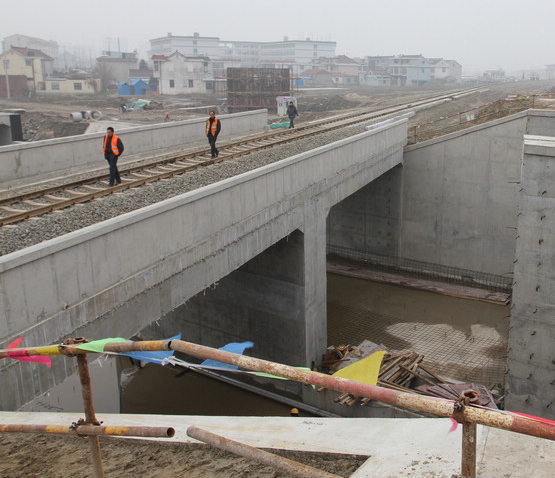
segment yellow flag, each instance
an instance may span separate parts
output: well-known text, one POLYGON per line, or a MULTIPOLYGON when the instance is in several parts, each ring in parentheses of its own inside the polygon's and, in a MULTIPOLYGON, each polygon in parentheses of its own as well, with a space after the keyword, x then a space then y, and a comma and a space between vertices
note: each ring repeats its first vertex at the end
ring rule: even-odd
POLYGON ((352 364, 347 366, 333 374, 333 376, 347 379, 376 386, 377 383, 379 372, 383 358, 386 353, 385 351, 377 351, 371 355, 352 364))

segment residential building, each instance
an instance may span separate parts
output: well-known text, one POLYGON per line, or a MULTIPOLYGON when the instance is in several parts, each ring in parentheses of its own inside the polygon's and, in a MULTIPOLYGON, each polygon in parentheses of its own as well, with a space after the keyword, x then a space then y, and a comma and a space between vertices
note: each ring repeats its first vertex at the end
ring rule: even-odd
POLYGON ((19 34, 14 34, 4 38, 2 44, 3 48, 3 52, 7 52, 13 46, 25 48, 33 50, 39 50, 54 60, 54 68, 58 67, 57 61, 59 54, 59 47, 57 42, 51 40, 47 40, 19 34))
POLYGON ((505 71, 502 69, 498 69, 496 70, 487 70, 483 75, 482 81, 495 82, 504 82, 505 80, 505 71))
POLYGON ((364 68, 361 63, 344 55, 340 55, 333 57, 320 57, 312 62, 313 66, 316 68, 321 69, 330 73, 334 84, 339 85, 357 85, 361 84, 364 77, 364 68))
POLYGON ((100 76, 105 87, 111 84, 115 86, 119 82, 123 81, 126 82, 129 78, 129 71, 138 67, 138 55, 137 51, 131 52, 122 52, 104 51, 101 56, 97 58, 97 69, 100 76))
POLYGON ((367 70, 363 80, 363 84, 367 86, 391 86, 391 76, 387 70, 377 69, 378 68, 371 70, 367 70))
POLYGON ((71 76, 57 78, 53 77, 49 77, 37 83, 37 95, 58 95, 62 94, 81 95, 93 95, 99 92, 101 88, 101 79, 92 77, 88 75, 69 75, 71 76))
MULTIPOLYGON (((310 68, 311 63, 314 58, 335 56, 336 43, 327 41, 315 41, 308 38, 304 40, 289 40, 286 36, 283 41, 271 42, 257 42, 221 40, 217 37, 204 37, 195 32, 193 36, 175 36, 169 33, 166 37, 157 38, 150 40, 151 47, 150 55, 168 55, 176 51, 185 56, 204 56, 217 63, 224 62, 228 64, 232 63, 234 67, 253 68, 289 68, 294 76, 298 76, 301 71, 310 68)), ((216 71, 223 71, 218 66, 216 71)))
POLYGON ((223 49, 219 37, 201 37, 199 33, 195 32, 192 36, 174 36, 170 31, 167 36, 153 39, 150 40, 151 49, 149 53, 150 56, 157 55, 161 55, 168 56, 177 51, 185 57, 199 56, 208 57, 212 59, 217 58, 224 58, 223 49))
POLYGON ((297 77, 302 71, 312 67, 313 61, 321 57, 335 57, 336 42, 324 41, 315 41, 308 38, 305 40, 289 40, 286 36, 283 41, 271 42, 265 42, 260 44, 260 58, 261 66, 272 65, 279 68, 289 68, 292 72, 293 77, 297 77))
POLYGON ((453 60, 445 60, 440 58, 438 59, 429 59, 433 67, 433 71, 431 79, 440 80, 447 82, 454 83, 460 83, 462 80, 462 66, 457 62, 453 60))
POLYGON ((38 83, 44 81, 48 75, 52 73, 53 69, 53 59, 39 50, 20 47, 13 47, 0 55, 0 64, 5 76, 25 76, 27 80, 26 90, 32 94, 37 93, 38 83))
POLYGON ((158 80, 160 94, 171 95, 197 93, 215 93, 215 81, 210 60, 206 57, 188 57, 178 52, 175 52, 167 56, 163 55, 155 55, 152 57, 153 65, 153 77, 158 80))
POLYGON ((398 55, 393 58, 393 65, 390 69, 392 86, 415 86, 424 84, 431 79, 434 73, 434 68, 431 61, 421 55, 398 55))
POLYGON ((300 80, 302 80, 302 86, 311 87, 328 87, 333 86, 333 82, 332 75, 327 71, 319 69, 308 69, 300 72, 300 80))

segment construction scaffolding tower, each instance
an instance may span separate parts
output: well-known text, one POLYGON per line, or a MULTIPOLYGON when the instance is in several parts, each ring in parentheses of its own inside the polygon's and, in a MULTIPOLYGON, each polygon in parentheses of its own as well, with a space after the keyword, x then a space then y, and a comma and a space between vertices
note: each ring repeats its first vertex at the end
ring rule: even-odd
POLYGON ((265 108, 274 113, 277 111, 276 96, 287 96, 291 95, 291 73, 289 68, 227 68, 227 94, 229 109, 229 113, 256 109, 265 108))

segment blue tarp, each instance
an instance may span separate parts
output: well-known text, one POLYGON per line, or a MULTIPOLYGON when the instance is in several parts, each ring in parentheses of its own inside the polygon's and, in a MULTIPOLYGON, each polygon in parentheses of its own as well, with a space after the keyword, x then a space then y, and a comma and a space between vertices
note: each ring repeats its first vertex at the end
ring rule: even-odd
MULTIPOLYGON (((225 351, 234 353, 242 355, 245 349, 254 347, 254 342, 247 341, 242 343, 230 343, 218 349, 225 351)), ((201 363, 201 366, 212 367, 217 367, 221 369, 233 370, 237 370, 239 368, 237 366, 220 362, 214 360, 208 359, 201 363)))
MULTIPOLYGON (((174 351, 154 351, 150 352, 146 351, 135 351, 131 352, 126 352, 121 355, 126 355, 130 357, 135 360, 138 360, 146 362, 158 363, 159 364, 163 362, 163 360, 173 356, 174 351)), ((181 340, 181 332, 179 334, 175 336, 166 340, 181 340)))

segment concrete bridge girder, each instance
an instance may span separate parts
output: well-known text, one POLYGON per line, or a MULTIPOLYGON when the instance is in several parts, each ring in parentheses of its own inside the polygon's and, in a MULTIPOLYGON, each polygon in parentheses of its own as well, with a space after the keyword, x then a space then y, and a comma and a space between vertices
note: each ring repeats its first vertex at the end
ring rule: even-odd
MULTIPOLYGON (((92 339, 114 336, 129 337, 225 277, 296 231, 302 231, 303 263, 302 303, 304 320, 295 332, 304 341, 297 355, 298 361, 307 364, 318 359, 326 343, 325 265, 326 251, 326 216, 332 206, 401 162, 406 138, 407 123, 407 119, 319 148, 124 215, 0 258, 1 294, 4 304, 0 311, 0 336, 4 346, 17 336, 24 335, 28 345, 55 343, 68 336, 85 336, 92 339)), ((18 393, 0 393, 0 405, 3 410, 16 408, 59 381, 61 377, 72 371, 71 364, 53 365, 55 372, 39 375, 33 365, 4 361, 0 365, 0 376, 17 384, 18 393), (29 375, 41 376, 28 388, 29 375)))

